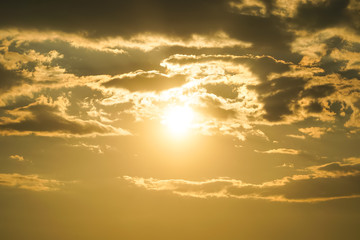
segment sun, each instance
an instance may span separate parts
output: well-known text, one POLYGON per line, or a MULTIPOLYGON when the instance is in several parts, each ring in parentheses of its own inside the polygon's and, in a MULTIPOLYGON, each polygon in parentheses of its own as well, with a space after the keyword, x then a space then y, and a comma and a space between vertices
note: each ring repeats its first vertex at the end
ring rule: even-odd
POLYGON ((163 117, 162 124, 163 124, 168 127, 168 128, 172 134, 176 135, 182 135, 186 133, 190 128, 194 117, 194 113, 190 107, 186 106, 174 106, 167 109, 166 109, 164 114, 163 117))

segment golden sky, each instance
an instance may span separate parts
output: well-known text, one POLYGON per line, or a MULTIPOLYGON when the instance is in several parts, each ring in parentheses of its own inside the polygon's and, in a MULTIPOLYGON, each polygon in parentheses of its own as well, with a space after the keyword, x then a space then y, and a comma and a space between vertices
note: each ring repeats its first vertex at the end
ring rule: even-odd
POLYGON ((356 0, 212 0, 45 1, 6 0, 1 3, 0 28, 0 239, 11 240, 31 239, 44 240, 116 240, 162 240, 305 239, 359 239, 360 203, 360 2, 356 0))

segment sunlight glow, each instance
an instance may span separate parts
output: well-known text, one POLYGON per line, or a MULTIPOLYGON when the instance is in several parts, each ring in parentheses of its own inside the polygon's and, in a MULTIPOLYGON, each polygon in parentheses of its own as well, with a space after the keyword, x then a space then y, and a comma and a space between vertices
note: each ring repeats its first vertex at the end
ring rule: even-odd
POLYGON ((172 133, 176 135, 182 135, 186 133, 189 129, 191 126, 194 117, 194 113, 190 107, 184 106, 173 106, 175 107, 168 108, 165 112, 164 116, 163 117, 162 124, 166 125, 170 131, 172 133))

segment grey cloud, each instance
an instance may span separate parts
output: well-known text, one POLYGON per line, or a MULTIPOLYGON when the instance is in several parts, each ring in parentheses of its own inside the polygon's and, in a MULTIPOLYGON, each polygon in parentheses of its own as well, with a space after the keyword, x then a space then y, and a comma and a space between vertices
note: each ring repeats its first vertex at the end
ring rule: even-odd
POLYGON ((238 96, 236 85, 229 84, 223 83, 219 83, 217 84, 208 84, 204 85, 204 87, 207 91, 209 93, 214 94, 221 97, 226 98, 232 99, 236 99, 238 96))
POLYGON ((351 79, 355 78, 360 79, 359 71, 354 65, 349 63, 349 58, 345 59, 341 58, 338 59, 331 54, 336 51, 358 53, 360 50, 358 43, 346 40, 342 37, 338 36, 335 36, 325 40, 324 43, 326 46, 326 52, 324 56, 322 56, 320 61, 315 65, 323 69, 323 72, 317 73, 314 75, 321 76, 325 76, 329 74, 336 73, 340 74, 343 77, 347 79, 351 79))
POLYGON ((306 81, 301 78, 282 77, 258 85, 253 88, 263 97, 259 97, 264 104, 264 109, 266 112, 264 118, 269 121, 278 121, 282 120, 284 116, 294 114, 289 105, 293 103, 299 99, 299 95, 303 89, 305 85, 306 81))
POLYGON ((360 79, 360 72, 359 70, 351 69, 350 70, 340 71, 339 72, 341 75, 342 76, 347 79, 354 79, 352 78, 360 79))
POLYGON ((351 173, 355 173, 359 171, 360 171, 360 163, 348 164, 343 164, 338 162, 334 162, 332 163, 326 164, 317 168, 317 170, 330 172, 351 173))
POLYGON ((274 201, 299 202, 308 202, 327 201, 336 199, 360 197, 360 177, 359 164, 334 162, 328 164, 312 167, 309 174, 299 175, 295 175, 260 184, 253 184, 245 183, 239 180, 226 178, 212 179, 204 181, 191 181, 179 179, 161 180, 150 178, 144 178, 124 176, 125 180, 129 181, 138 186, 149 190, 164 191, 170 191, 175 194, 186 196, 201 198, 217 197, 221 198, 260 199, 264 199, 274 201))
POLYGON ((83 120, 68 116, 60 109, 63 106, 41 102, 37 102, 27 106, 8 111, 9 117, 3 117, 0 121, 0 135, 24 135, 33 134, 41 136, 81 136, 104 135, 129 135, 130 133, 125 130, 116 128, 110 125, 106 125, 100 122, 92 120, 83 120))
POLYGON ((242 56, 226 55, 201 55, 197 56, 191 55, 174 55, 164 60, 165 63, 174 64, 178 64, 182 65, 198 63, 203 63, 215 61, 224 62, 229 62, 236 66, 237 65, 244 65, 250 68, 251 72, 257 76, 258 76, 261 81, 266 81, 267 77, 270 73, 283 73, 289 70, 291 64, 274 58, 270 56, 258 56, 246 55, 242 56))
POLYGON ((303 97, 321 98, 326 97, 330 95, 336 91, 336 89, 334 85, 332 84, 323 84, 325 85, 321 85, 313 86, 310 88, 303 91, 302 96, 303 97))
MULTIPOLYGON (((59 66, 65 69, 67 73, 72 73, 78 76, 97 75, 105 74, 108 75, 115 75, 138 70, 138 69, 147 70, 151 70, 158 69, 160 61, 165 57, 161 52, 145 52, 135 49, 127 49, 127 54, 120 54, 81 47, 76 47, 67 42, 60 40, 44 40, 46 41, 32 42, 27 41, 16 46, 9 47, 9 52, 17 52, 21 53, 30 50, 35 50, 35 51, 45 55, 54 50, 63 56, 60 58, 53 59, 50 64, 52 66, 59 66)), ((37 63, 32 62, 21 67, 31 71, 36 64, 37 63)))
POLYGON ((323 106, 318 102, 316 101, 314 101, 310 103, 306 108, 310 113, 319 113, 323 110, 323 106))
POLYGON ((310 30, 318 29, 322 29, 328 27, 332 27, 341 24, 350 23, 352 19, 352 14, 347 8, 351 0, 331 0, 329 1, 323 1, 319 3, 315 3, 311 1, 308 1, 304 4, 300 4, 297 11, 297 14, 294 19, 298 26, 303 28, 312 29, 310 30))
POLYGON ((280 18, 271 15, 265 18, 261 17, 244 15, 232 10, 227 0, 187 0, 181 1, 151 0, 116 1, 106 0, 101 2, 77 1, 71 1, 67 0, 54 2, 21 0, 15 3, 11 1, 2 4, 3 13, 0 17, 0 27, 10 27, 48 29, 52 29, 76 33, 85 31, 90 37, 99 37, 119 35, 128 36, 143 32, 151 32, 188 37, 192 34, 207 34, 219 31, 224 31, 232 37, 251 42, 268 50, 275 47, 282 50, 288 48, 288 44, 292 39, 292 34, 287 31, 286 25, 280 18))
POLYGON ((201 99, 201 102, 206 106, 195 106, 193 107, 196 111, 206 115, 220 119, 236 118, 237 113, 235 110, 231 109, 225 109, 223 105, 220 101, 219 99, 204 95, 201 99))
POLYGON ((6 70, 1 64, 0 67, 0 93, 3 93, 9 90, 13 87, 15 86, 19 86, 23 83, 28 81, 22 77, 15 72, 16 71, 6 70))
POLYGON ((111 80, 102 84, 102 85, 106 87, 123 88, 127 89, 131 91, 159 91, 164 90, 175 87, 178 87, 184 84, 186 79, 185 75, 181 75, 167 76, 167 75, 155 72, 139 72, 132 76, 123 76, 125 77, 111 79, 111 80))

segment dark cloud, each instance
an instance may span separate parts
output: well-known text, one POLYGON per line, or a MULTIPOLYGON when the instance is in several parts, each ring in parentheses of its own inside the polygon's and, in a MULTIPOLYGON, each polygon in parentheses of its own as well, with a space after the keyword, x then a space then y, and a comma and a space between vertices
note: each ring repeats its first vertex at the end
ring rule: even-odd
POLYGON ((348 69, 350 70, 341 71, 339 72, 341 76, 347 79, 353 79, 355 78, 360 80, 360 71, 355 69, 348 69))
POLYGON ((282 195, 285 199, 303 201, 309 199, 330 200, 330 199, 346 197, 351 197, 355 195, 360 196, 359 188, 360 176, 344 176, 336 178, 326 178, 304 179, 292 180, 284 186, 270 187, 268 194, 282 195))
POLYGON ((257 56, 247 55, 243 56, 223 55, 205 55, 195 56, 191 55, 187 56, 178 56, 174 55, 165 60, 166 63, 174 64, 174 65, 178 64, 182 65, 191 64, 213 62, 219 61, 220 62, 228 62, 233 64, 234 66, 239 65, 244 65, 248 67, 254 75, 258 76, 260 81, 266 81, 267 77, 270 73, 281 73, 285 72, 289 70, 291 64, 283 61, 280 61, 270 56, 257 56))
POLYGON ((305 89, 305 85, 308 80, 301 78, 285 77, 281 77, 264 83, 262 83, 254 87, 250 87, 251 89, 255 89, 260 95, 259 99, 265 104, 263 108, 267 113, 262 117, 271 122, 275 122, 283 120, 285 116, 294 114, 294 111, 300 107, 298 102, 305 97, 314 99, 305 109, 310 113, 318 113, 322 112, 323 108, 322 104, 317 99, 328 97, 336 91, 334 84, 326 84, 314 86, 305 89))
POLYGON ((207 91, 207 92, 224 98, 235 99, 238 97, 237 86, 232 84, 220 83, 216 84, 208 84, 204 85, 204 87, 207 91))
POLYGON ((353 112, 352 108, 345 103, 346 102, 335 101, 328 104, 330 105, 329 109, 330 111, 336 113, 338 117, 341 114, 342 110, 347 114, 345 115, 351 115, 353 112))
POLYGON ((323 108, 323 107, 319 102, 315 101, 312 102, 306 107, 308 111, 308 112, 313 113, 317 113, 322 112, 323 108))
POLYGON ((102 84, 103 86, 108 87, 123 88, 127 89, 131 91, 159 91, 169 89, 174 87, 178 87, 185 83, 186 78, 185 75, 181 75, 169 76, 163 74, 151 72, 140 72, 133 76, 125 76, 121 78, 114 78, 109 81, 102 84))
POLYGON ((3 93, 9 90, 13 87, 18 86, 20 86, 22 83, 27 82, 24 78, 19 75, 14 71, 9 70, 5 69, 0 63, 0 93, 3 93))
MULTIPOLYGON (((137 49, 127 49, 127 53, 115 53, 107 51, 102 51, 84 47, 76 47, 67 42, 60 40, 44 40, 46 41, 34 42, 25 42, 16 46, 12 43, 9 47, 9 52, 14 52, 23 53, 30 50, 34 50, 44 55, 45 55, 54 50, 55 50, 62 56, 54 59, 47 65, 54 66, 58 66, 65 69, 67 73, 71 73, 78 76, 95 75, 115 75, 138 70, 151 70, 158 69, 161 61, 164 57, 164 54, 158 51, 145 52, 137 49)), ((31 62, 21 67, 31 71, 38 64, 35 62, 31 62)))
POLYGON ((360 171, 360 163, 356 164, 342 164, 338 162, 334 162, 332 163, 326 164, 317 168, 318 170, 323 171, 331 172, 344 173, 355 173, 358 171, 360 171))
POLYGON ((287 71, 290 70, 290 64, 282 61, 278 61, 272 57, 264 56, 263 57, 259 57, 254 59, 249 60, 247 64, 248 64, 253 73, 258 76, 260 80, 265 81, 267 77, 270 73, 282 73, 287 71))
POLYGON ((299 95, 304 88, 306 82, 307 81, 301 78, 283 77, 257 85, 254 89, 260 94, 260 99, 264 104, 264 109, 266 112, 264 118, 269 121, 278 121, 282 120, 284 116, 293 114, 293 112, 290 107, 290 104, 295 103, 299 99, 299 95))
POLYGON ((319 29, 323 29, 328 27, 332 27, 337 25, 347 23, 351 21, 351 14, 347 8, 351 0, 330 0, 328 1, 322 1, 318 3, 308 1, 304 4, 300 4, 297 10, 297 14, 294 19, 298 26, 302 28, 306 28, 312 30, 319 29))
POLYGON ((274 16, 262 17, 244 15, 231 10, 228 0, 186 0, 182 1, 152 0, 115 1, 107 0, 99 2, 93 1, 68 1, 70 0, 52 2, 44 1, 31 1, 21 0, 17 2, 8 1, 2 4, 3 13, 0 17, 0 27, 12 27, 46 29, 58 30, 76 33, 87 32, 88 36, 93 37, 116 36, 131 36, 138 33, 151 32, 188 37, 192 34, 209 34, 219 31, 224 31, 234 38, 252 42, 269 50, 271 48, 286 49, 293 35, 287 31, 286 24, 280 19, 274 16))
POLYGON ((342 52, 347 51, 355 53, 360 51, 358 43, 346 40, 339 36, 335 36, 323 41, 326 45, 326 53, 322 58, 321 56, 320 62, 316 65, 324 70, 322 73, 314 74, 320 76, 325 76, 329 74, 335 73, 339 74, 346 79, 351 79, 356 78, 360 79, 359 70, 354 68, 353 70, 354 64, 350 65, 349 62, 352 59, 336 59, 331 55, 336 51, 340 51, 342 52))
POLYGON ((129 134, 124 130, 115 128, 109 125, 106 125, 96 121, 90 120, 83 120, 68 116, 61 110, 64 106, 43 102, 39 101, 30 105, 9 111, 11 118, 2 118, 0 124, 0 134, 5 135, 22 135, 33 134, 43 136, 77 136, 100 135, 118 135, 129 134))
POLYGON ((125 179, 137 185, 150 190, 167 190, 179 195, 203 198, 214 197, 222 197, 265 199, 273 201, 306 202, 326 201, 335 199, 360 197, 360 177, 359 164, 346 164, 336 162, 314 167, 311 174, 295 175, 260 184, 253 184, 245 183, 239 180, 225 178, 215 179, 199 182, 179 179, 159 180, 152 178, 141 178, 125 176, 125 179))
POLYGON ((324 76, 333 73, 337 73, 339 72, 346 67, 348 61, 346 60, 338 60, 328 56, 326 56, 322 58, 319 64, 319 68, 320 66, 324 71, 324 73, 320 73, 316 75, 324 76))
POLYGON ((195 106, 193 107, 196 111, 208 116, 210 116, 218 119, 222 119, 235 118, 236 116, 236 111, 231 109, 225 109, 221 102, 217 99, 210 96, 206 96, 202 97, 201 102, 206 106, 195 106))
POLYGON ((325 85, 321 85, 313 86, 310 88, 303 91, 302 96, 302 97, 321 98, 326 97, 330 95, 336 91, 336 89, 334 85, 332 84, 323 84, 325 85))

